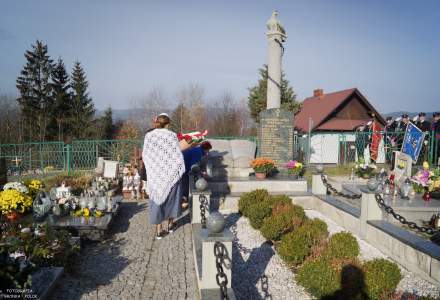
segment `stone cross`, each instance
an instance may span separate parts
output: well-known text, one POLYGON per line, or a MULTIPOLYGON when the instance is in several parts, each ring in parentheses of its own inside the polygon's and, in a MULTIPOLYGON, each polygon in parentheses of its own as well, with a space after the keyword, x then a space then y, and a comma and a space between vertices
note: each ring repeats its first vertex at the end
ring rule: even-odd
POLYGON ((282 57, 284 50, 283 43, 287 37, 287 35, 283 27, 277 18, 278 12, 274 11, 267 23, 267 28, 268 30, 266 34, 268 39, 268 75, 267 98, 267 109, 276 108, 280 108, 281 100, 281 85, 282 63, 282 57))

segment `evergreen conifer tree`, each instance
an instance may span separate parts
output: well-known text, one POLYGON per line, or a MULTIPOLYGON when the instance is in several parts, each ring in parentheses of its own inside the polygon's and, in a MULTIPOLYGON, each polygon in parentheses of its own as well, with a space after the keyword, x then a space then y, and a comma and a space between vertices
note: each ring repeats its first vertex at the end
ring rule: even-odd
MULTIPOLYGON (((268 66, 263 64, 263 68, 259 69, 259 72, 261 77, 259 80, 257 85, 249 89, 248 104, 252 118, 258 123, 259 121, 259 113, 264 110, 267 106, 267 92, 268 70, 268 66)), ((295 113, 301 108, 301 104, 296 101, 296 95, 293 90, 293 88, 289 86, 289 82, 285 78, 284 72, 282 72, 281 81, 281 108, 291 111, 295 113)))
POLYGON ((63 140, 66 134, 70 131, 69 124, 70 115, 72 110, 71 103, 71 95, 69 91, 70 86, 69 77, 66 70, 63 60, 59 58, 52 72, 52 86, 53 90, 54 104, 51 111, 51 122, 49 128, 52 137, 58 140, 63 140))
POLYGON ((86 80, 86 76, 80 62, 75 62, 71 78, 72 98, 72 108, 70 116, 71 136, 75 139, 84 139, 90 136, 92 132, 92 124, 95 112, 95 110, 92 98, 90 98, 87 90, 88 86, 88 81, 86 80))
POLYGON ((50 77, 53 67, 53 63, 48 54, 48 48, 41 41, 37 40, 35 45, 31 45, 32 49, 25 52, 26 63, 16 81, 16 86, 19 91, 20 95, 17 100, 20 105, 24 120, 25 134, 28 140, 35 140, 44 141, 46 138, 50 114, 50 109, 53 105, 54 100, 52 93, 52 86, 50 82, 50 77))

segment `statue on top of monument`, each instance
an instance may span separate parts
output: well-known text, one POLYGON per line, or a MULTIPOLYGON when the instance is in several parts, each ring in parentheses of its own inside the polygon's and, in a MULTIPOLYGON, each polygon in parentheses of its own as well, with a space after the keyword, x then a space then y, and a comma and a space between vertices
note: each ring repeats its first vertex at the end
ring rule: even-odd
POLYGON ((278 19, 277 20, 278 13, 277 11, 273 11, 273 12, 270 19, 268 21, 266 25, 268 30, 267 35, 277 34, 280 35, 281 39, 281 42, 284 42, 287 37, 286 31, 278 19))

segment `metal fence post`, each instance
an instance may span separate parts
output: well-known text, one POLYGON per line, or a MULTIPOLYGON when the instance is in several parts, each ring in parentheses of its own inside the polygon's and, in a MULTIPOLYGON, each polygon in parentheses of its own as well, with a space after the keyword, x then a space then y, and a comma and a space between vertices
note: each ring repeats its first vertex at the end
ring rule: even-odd
POLYGON ((70 175, 71 171, 71 145, 69 144, 67 145, 66 145, 67 167, 67 174, 70 175))

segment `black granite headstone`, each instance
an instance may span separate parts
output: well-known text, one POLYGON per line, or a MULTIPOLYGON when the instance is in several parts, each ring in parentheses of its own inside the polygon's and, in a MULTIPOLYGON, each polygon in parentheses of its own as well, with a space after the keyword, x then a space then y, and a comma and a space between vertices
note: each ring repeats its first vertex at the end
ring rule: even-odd
POLYGON ((278 167, 282 166, 293 158, 293 122, 294 116, 292 112, 276 108, 264 110, 260 114, 259 141, 259 146, 260 156, 273 159, 278 167))
POLYGON ((3 185, 7 183, 7 172, 6 159, 4 158, 0 158, 0 185, 3 185))

